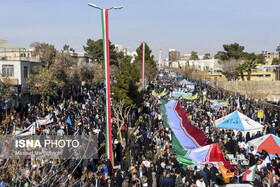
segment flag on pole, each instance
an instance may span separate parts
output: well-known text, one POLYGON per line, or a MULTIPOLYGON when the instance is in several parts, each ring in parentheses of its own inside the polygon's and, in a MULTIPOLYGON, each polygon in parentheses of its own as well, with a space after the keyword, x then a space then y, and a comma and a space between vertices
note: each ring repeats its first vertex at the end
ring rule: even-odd
POLYGON ((66 122, 70 125, 72 126, 72 123, 69 115, 66 122))
POLYGON ((145 62, 145 42, 143 42, 142 45, 142 87, 144 87, 144 76, 145 62))
POLYGON ((206 96, 203 96, 203 106, 205 102, 207 100, 206 96))
POLYGON ((237 111, 240 107, 240 101, 238 96, 237 103, 237 111))
POLYGON ((256 165, 253 166, 249 168, 249 169, 245 171, 242 179, 243 181, 247 181, 254 182, 255 180, 256 165))
POLYGON ((103 169, 104 170, 103 175, 103 180, 105 180, 109 178, 108 171, 108 170, 107 166, 104 166, 103 169))
POLYGON ((106 154, 108 158, 111 161, 112 165, 113 167, 114 165, 113 160, 112 142, 111 123, 111 108, 110 89, 110 69, 109 42, 109 38, 108 19, 108 9, 101 9, 102 24, 103 42, 104 64, 105 62, 105 72, 106 92, 106 154))
POLYGON ((163 152, 165 150, 168 145, 168 141, 165 141, 161 149, 163 152))
POLYGON ((156 97, 159 95, 153 90, 152 93, 153 96, 156 97))

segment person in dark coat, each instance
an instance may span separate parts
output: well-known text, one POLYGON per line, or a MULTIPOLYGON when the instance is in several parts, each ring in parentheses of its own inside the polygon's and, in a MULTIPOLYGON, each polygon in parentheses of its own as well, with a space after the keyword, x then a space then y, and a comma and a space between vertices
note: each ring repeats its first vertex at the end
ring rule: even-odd
POLYGON ((210 165, 210 180, 215 184, 217 184, 217 176, 219 175, 219 171, 218 170, 214 165, 212 162, 210 165))
POLYGON ((209 184, 209 180, 208 182, 206 174, 203 169, 205 168, 201 167, 199 172, 198 173, 199 176, 202 177, 203 177, 204 182, 207 187, 209 184))
POLYGON ((121 171, 127 171, 128 169, 128 164, 126 160, 126 157, 124 156, 120 163, 121 169, 121 171))
POLYGON ((169 187, 167 186, 171 187, 174 187, 175 186, 174 183, 173 179, 171 178, 169 172, 164 179, 163 182, 163 187, 169 187))
POLYGON ((205 164, 205 166, 203 170, 206 174, 207 181, 210 181, 210 170, 208 168, 208 164, 205 164))

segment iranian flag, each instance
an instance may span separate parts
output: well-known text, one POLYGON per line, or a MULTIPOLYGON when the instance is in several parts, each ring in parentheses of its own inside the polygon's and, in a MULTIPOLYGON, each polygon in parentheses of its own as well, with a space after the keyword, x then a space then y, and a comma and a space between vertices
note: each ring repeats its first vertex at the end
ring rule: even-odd
POLYGON ((52 114, 48 114, 45 118, 39 117, 37 117, 36 121, 37 125, 46 125, 54 122, 53 115, 52 114))
POLYGON ((110 89, 110 65, 109 46, 109 38, 108 19, 108 9, 101 9, 102 24, 103 42, 104 63, 105 65, 105 72, 106 92, 106 154, 108 158, 111 162, 113 167, 114 164, 113 161, 114 161, 113 157, 112 144, 111 124, 111 108, 110 89))
POLYGON ((165 141, 161 149, 163 152, 168 146, 168 141, 165 141))
POLYGON ((163 105, 161 106, 161 110, 164 115, 163 119, 165 128, 172 128, 172 147, 171 151, 176 151, 177 159, 179 163, 185 165, 202 166, 206 164, 212 163, 217 166, 217 162, 223 165, 228 169, 234 168, 229 161, 225 160, 223 153, 220 149, 217 143, 209 144, 207 145, 206 143, 208 139, 202 131, 193 125, 188 118, 187 114, 184 109, 179 106, 178 101, 173 100, 171 101, 166 100, 162 100, 163 105))
POLYGON ((247 181, 254 182, 255 180, 256 165, 253 166, 249 168, 249 169, 245 171, 242 179, 243 181, 247 181))

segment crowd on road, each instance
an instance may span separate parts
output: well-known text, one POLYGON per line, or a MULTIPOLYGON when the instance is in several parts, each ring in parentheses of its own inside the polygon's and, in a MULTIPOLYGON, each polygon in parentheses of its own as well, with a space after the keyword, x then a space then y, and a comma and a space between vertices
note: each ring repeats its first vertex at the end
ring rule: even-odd
MULTIPOLYGON (((41 103, 26 105, 22 111, 12 114, 10 122, 6 126, 2 126, 3 135, 10 135, 14 129, 25 129, 39 117, 50 113, 54 116, 51 124, 39 126, 36 130, 36 135, 56 135, 60 136, 69 135, 98 135, 98 159, 44 159, 36 160, 28 159, 22 160, 0 159, 0 186, 83 186, 134 187, 146 186, 153 187, 177 187, 223 185, 224 181, 222 176, 217 167, 210 163, 202 167, 183 165, 177 161, 176 153, 172 151, 172 130, 164 128, 163 121, 163 116, 160 109, 162 99, 170 99, 170 92, 179 87, 177 78, 168 78, 167 72, 164 77, 151 82, 147 87, 142 107, 131 110, 121 131, 125 141, 118 140, 118 129, 112 112, 112 134, 114 157, 114 167, 105 154, 105 108, 106 103, 104 85, 97 85, 85 89, 80 93, 74 96, 69 95, 67 99, 61 102, 55 102, 50 106, 44 107, 41 103), (165 91, 166 95, 160 98, 152 95, 154 89, 157 93, 165 91), (170 145, 164 147, 166 142, 170 145)), ((259 153, 252 149, 248 150, 247 145, 248 141, 266 134, 271 133, 277 136, 280 135, 279 120, 279 112, 256 101, 240 97, 240 111, 247 116, 257 121, 257 112, 260 108, 264 110, 263 131, 251 135, 240 132, 236 134, 231 130, 223 130, 216 128, 214 124, 214 120, 233 112, 237 107, 237 97, 225 91, 219 90, 198 80, 188 80, 198 85, 194 91, 202 97, 201 90, 207 90, 206 98, 228 100, 229 106, 215 110, 210 107, 209 101, 200 99, 189 101, 179 98, 179 104, 188 114, 192 124, 203 131, 209 138, 208 143, 218 143, 220 149, 226 154, 244 154, 249 160, 249 166, 238 165, 235 171, 236 175, 231 180, 231 184, 242 180, 239 174, 243 172, 251 166, 262 162, 268 156, 266 151, 259 153)), ((254 186, 280 186, 280 158, 276 155, 266 167, 258 167, 254 186)))

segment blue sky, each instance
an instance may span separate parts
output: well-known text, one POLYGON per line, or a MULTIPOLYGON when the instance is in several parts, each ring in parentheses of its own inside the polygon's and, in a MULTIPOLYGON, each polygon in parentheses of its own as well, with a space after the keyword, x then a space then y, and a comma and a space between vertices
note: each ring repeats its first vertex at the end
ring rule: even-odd
POLYGON ((109 24, 110 40, 115 44, 121 44, 127 47, 129 51, 133 51, 137 48, 139 44, 138 40, 146 41, 150 40, 149 44, 152 49, 156 59, 158 58, 158 50, 162 48, 162 56, 166 58, 168 50, 173 48, 181 52, 181 54, 189 53, 193 50, 201 54, 208 52, 213 56, 218 50, 222 50, 222 45, 237 42, 241 45, 245 46, 245 50, 251 52, 259 52, 266 50, 273 52, 280 43, 280 0, 44 0, 1 0, 0 22, 1 24, 0 35, 0 39, 8 40, 9 44, 23 46, 28 48, 31 43, 37 41, 50 43, 55 45, 57 49, 61 49, 64 44, 68 44, 80 51, 88 38, 97 39, 101 39, 101 15, 99 11, 88 6, 87 3, 90 2, 105 8, 115 5, 122 5, 125 7, 121 10, 112 10, 109 14, 109 24))

